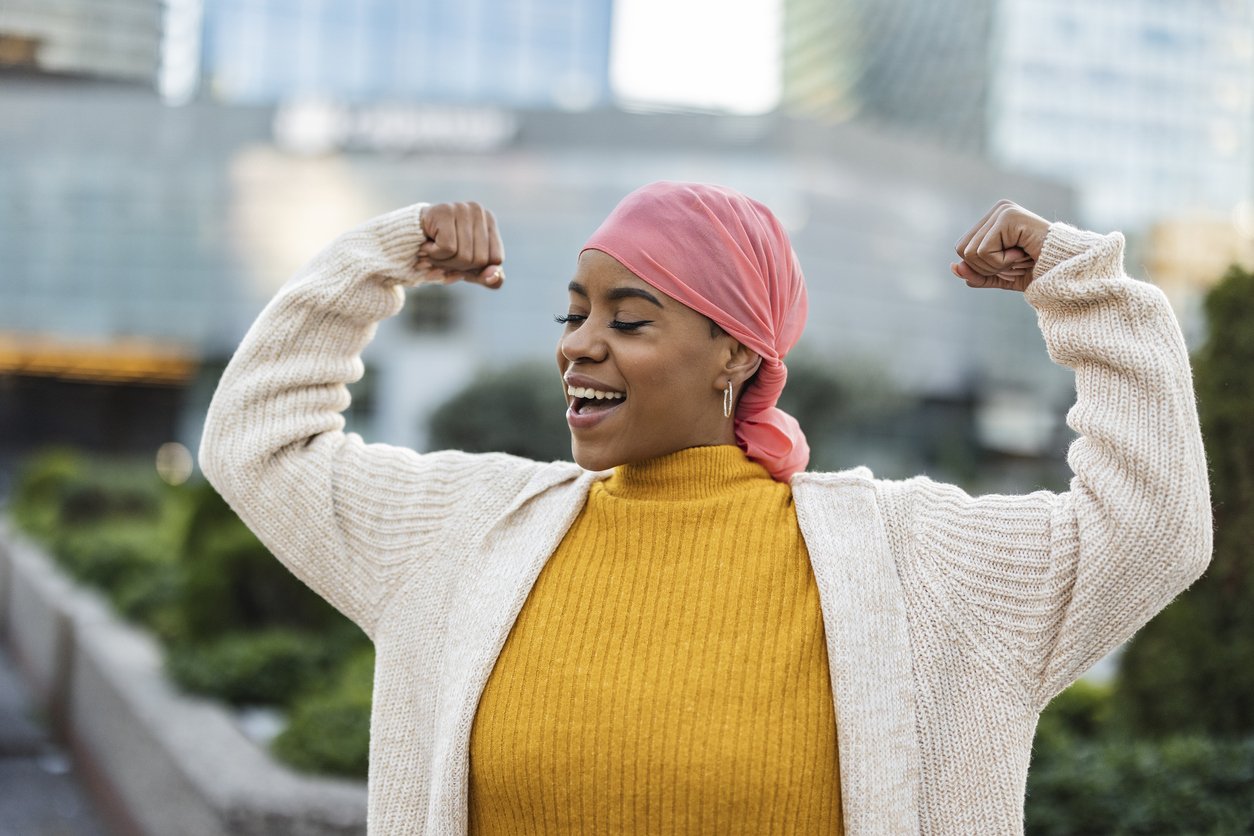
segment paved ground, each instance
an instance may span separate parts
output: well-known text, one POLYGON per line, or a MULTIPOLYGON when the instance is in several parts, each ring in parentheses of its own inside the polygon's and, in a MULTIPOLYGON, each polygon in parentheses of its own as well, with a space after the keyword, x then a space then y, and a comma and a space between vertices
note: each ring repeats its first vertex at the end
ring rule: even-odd
POLYGON ((79 783, 67 753, 53 743, 32 710, 28 693, 5 648, 0 644, 0 836, 110 836, 110 832, 100 821, 79 783))

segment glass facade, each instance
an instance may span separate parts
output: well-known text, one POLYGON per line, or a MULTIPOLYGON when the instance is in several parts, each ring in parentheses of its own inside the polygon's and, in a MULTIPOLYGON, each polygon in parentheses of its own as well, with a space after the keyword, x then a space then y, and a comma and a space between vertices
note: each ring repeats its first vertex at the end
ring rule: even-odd
POLYGON ((461 0, 457 3, 397 0, 329 0, 320 3, 294 0, 220 0, 205 7, 204 86, 212 98, 232 103, 272 103, 291 98, 318 98, 351 103, 395 100, 583 109, 608 102, 611 0, 461 0))
MULTIPOLYGON (((350 388, 359 405, 350 423, 371 439, 424 449, 426 416, 482 370, 496 371, 523 360, 551 364, 578 252, 592 231, 629 190, 659 178, 725 183, 765 202, 784 222, 807 275, 811 323, 792 357, 883 384, 925 404, 927 412, 883 428, 865 418, 866 435, 844 440, 850 459, 899 476, 920 471, 976 429, 1015 455, 1028 443, 1059 453, 1066 446, 1032 423, 1037 411, 1060 416, 1071 394, 1070 375, 1048 361, 1030 307, 1011 294, 972 293, 948 273, 954 242, 1005 190, 1046 216, 1074 218, 1071 192, 1054 184, 997 170, 983 161, 842 126, 702 114, 573 113, 520 110, 508 141, 491 151, 426 149, 417 152, 290 154, 275 145, 275 108, 193 102, 177 109, 134 87, 40 78, 0 86, 0 215, 0 390, 6 377, 66 377, 135 388, 172 385, 180 392, 177 425, 147 423, 143 443, 178 441, 193 450, 216 376, 257 314, 288 277, 337 235, 377 214, 415 201, 478 200, 495 213, 506 244, 508 285, 496 294, 463 284, 412 291, 403 313, 382 323, 362 358, 372 375, 350 388), (950 427, 922 448, 920 427, 950 427), (978 425, 967 419, 988 401, 978 425), (131 379, 118 381, 123 362, 131 379)), ((0 395, 43 404, 64 396, 63 414, 84 414, 106 427, 128 408, 175 409, 168 403, 98 398, 92 389, 66 384, 55 397, 38 382, 0 395)), ((0 434, 0 465, 54 422, 0 413, 15 435, 0 434)), ((813 433, 846 433, 836 425, 813 433)))
POLYGON ((44 0, 6 0, 0 4, 0 69, 9 66, 54 74, 81 75, 152 84, 156 81, 160 59, 162 24, 162 3, 158 0, 59 0, 55 3, 44 0))
POLYGON ((992 0, 784 0, 783 108, 792 114, 829 120, 861 119, 886 132, 912 136, 959 151, 978 152, 984 148, 987 132, 986 114, 989 79, 989 37, 996 3, 992 0))
POLYGON ((1164 218, 1214 214, 1228 216, 1251 199, 1251 131, 1254 126, 1251 92, 1254 85, 1254 4, 1247 0, 1119 0, 1098 5, 1075 0, 1005 0, 998 28, 991 145, 997 159, 1025 171, 1060 178, 1078 187, 1085 218, 1096 227, 1135 229, 1164 218))

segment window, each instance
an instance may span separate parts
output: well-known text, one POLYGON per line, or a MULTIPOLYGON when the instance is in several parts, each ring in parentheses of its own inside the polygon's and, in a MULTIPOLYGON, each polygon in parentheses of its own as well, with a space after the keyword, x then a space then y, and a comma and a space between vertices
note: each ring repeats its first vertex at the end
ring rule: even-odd
POLYGON ((409 329, 415 332, 424 334, 447 333, 456 326, 456 301, 448 286, 435 284, 418 286, 409 290, 405 307, 406 315, 406 323, 409 329))

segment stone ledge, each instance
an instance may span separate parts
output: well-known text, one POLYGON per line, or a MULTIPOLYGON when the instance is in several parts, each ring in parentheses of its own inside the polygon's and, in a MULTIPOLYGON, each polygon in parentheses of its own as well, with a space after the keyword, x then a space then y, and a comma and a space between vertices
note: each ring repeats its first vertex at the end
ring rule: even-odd
POLYGON ((70 581, 39 548, 14 533, 7 522, 0 520, 0 638, 11 648, 37 700, 88 771, 96 791, 108 794, 105 805, 125 813, 124 829, 154 836, 176 833, 192 836, 266 836, 279 833, 307 836, 345 836, 365 833, 367 799, 365 782, 306 776, 277 762, 242 733, 227 709, 218 703, 179 692, 163 675, 161 647, 150 635, 120 620, 101 596, 70 581))

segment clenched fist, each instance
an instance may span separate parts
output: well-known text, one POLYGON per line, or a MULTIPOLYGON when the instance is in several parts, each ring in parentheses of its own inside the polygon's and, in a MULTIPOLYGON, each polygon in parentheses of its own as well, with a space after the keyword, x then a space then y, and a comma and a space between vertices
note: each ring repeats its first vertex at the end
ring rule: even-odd
POLYGON ((427 239, 418 249, 418 266, 430 276, 447 284, 459 281, 477 283, 493 289, 499 288, 504 280, 503 264, 504 251, 493 214, 476 202, 436 204, 424 207, 420 213, 420 222, 427 239))
POLYGON ((1048 221, 1008 200, 1001 200, 959 240, 955 248, 960 261, 951 265, 951 271, 971 287, 980 288, 991 287, 1022 291, 1031 283, 1034 269, 1050 225, 1048 221))

